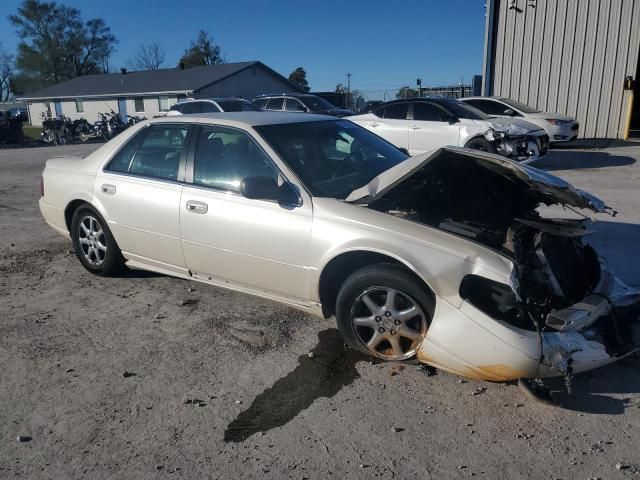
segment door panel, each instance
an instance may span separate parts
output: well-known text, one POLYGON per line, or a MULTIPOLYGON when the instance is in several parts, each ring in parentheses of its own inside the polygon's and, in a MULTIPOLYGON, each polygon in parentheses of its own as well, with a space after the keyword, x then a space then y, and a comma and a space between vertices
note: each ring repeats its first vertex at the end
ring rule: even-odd
POLYGON ((411 115, 413 119, 409 123, 409 151, 411 155, 416 155, 428 151, 450 145, 455 146, 459 146, 460 128, 459 123, 448 123, 452 115, 447 112, 438 105, 428 102, 414 102, 411 115))
POLYGON ((189 126, 185 124, 158 124, 143 129, 123 146, 113 157, 103 171, 98 172, 94 186, 95 201, 99 204, 121 250, 128 253, 180 268, 186 267, 180 241, 179 213, 182 185, 178 182, 183 179, 189 126))
POLYGON ((102 204, 108 224, 121 250, 170 265, 184 268, 185 264, 180 245, 179 210, 182 188, 180 184, 100 172, 96 177, 95 188, 96 199, 102 204), (111 194, 108 190, 115 190, 111 194))
POLYGON ((370 120, 366 122, 366 128, 378 135, 399 148, 408 148, 409 144, 409 120, 387 119, 381 119, 370 120))
POLYGON ((284 206, 272 201, 252 200, 239 195, 239 187, 242 179, 251 176, 269 177, 282 183, 283 179, 266 154, 246 132, 234 129, 202 126, 196 140, 193 156, 188 163, 193 166, 193 185, 184 185, 180 207, 180 215, 182 246, 187 266, 194 275, 224 283, 229 283, 299 302, 308 296, 307 262, 311 234, 312 212, 310 205, 284 206))
POLYGON ((187 266, 194 275, 251 288, 295 300, 305 299, 308 294, 308 277, 306 268, 311 232, 312 217, 309 207, 284 207, 273 202, 250 200, 235 194, 201 188, 184 186, 180 212, 183 250, 187 266), (206 205, 206 211, 195 212, 186 205, 196 202, 206 205))

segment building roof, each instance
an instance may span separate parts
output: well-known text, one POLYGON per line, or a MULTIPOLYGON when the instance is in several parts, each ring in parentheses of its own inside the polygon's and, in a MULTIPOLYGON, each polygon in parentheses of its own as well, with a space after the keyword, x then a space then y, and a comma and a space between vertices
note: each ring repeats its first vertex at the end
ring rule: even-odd
POLYGON ((211 85, 242 71, 252 67, 259 67, 289 84, 295 90, 299 92, 299 88, 292 84, 285 78, 259 61, 244 62, 199 66, 182 69, 177 68, 148 71, 138 71, 123 73, 97 74, 82 76, 50 86, 36 92, 22 96, 21 99, 33 100, 38 99, 105 97, 168 93, 190 93, 211 85))

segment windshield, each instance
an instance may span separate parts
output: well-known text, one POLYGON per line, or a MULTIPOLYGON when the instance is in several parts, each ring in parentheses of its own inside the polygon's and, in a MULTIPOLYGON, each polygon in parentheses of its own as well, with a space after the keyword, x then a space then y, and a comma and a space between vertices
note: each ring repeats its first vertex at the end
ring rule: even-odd
POLYGON ((224 112, 231 112, 254 111, 261 111, 256 106, 249 102, 244 100, 217 100, 218 105, 221 107, 224 112))
POLYGON ((312 111, 335 109, 336 107, 326 100, 320 97, 312 95, 304 96, 295 97, 300 100, 312 111))
POLYGON ((277 152, 284 161, 296 174, 314 196, 344 199, 354 190, 368 184, 374 177, 407 159, 407 155, 391 144, 365 129, 345 120, 292 123, 254 127, 258 132, 277 152))
POLYGON ((506 104, 524 113, 540 113, 541 111, 533 108, 525 104, 509 99, 501 98, 500 100, 506 104))
POLYGON ((465 119, 480 120, 487 120, 491 118, 483 112, 478 109, 460 101, 448 101, 442 103, 442 106, 451 111, 456 117, 465 119))

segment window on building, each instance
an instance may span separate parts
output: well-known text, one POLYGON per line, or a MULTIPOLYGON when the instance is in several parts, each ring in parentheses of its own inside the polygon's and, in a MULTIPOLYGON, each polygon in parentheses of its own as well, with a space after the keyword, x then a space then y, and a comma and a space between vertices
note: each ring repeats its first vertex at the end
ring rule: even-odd
POLYGON ((84 113, 84 107, 83 100, 79 99, 76 99, 75 101, 75 105, 76 113, 84 113))
POLYGON ((158 100, 159 111, 164 112, 169 111, 169 101, 168 96, 160 96, 159 95, 158 100))
POLYGON ((220 129, 216 127, 207 127, 202 129, 199 135, 194 158, 194 184, 233 191, 239 191, 241 181, 246 177, 257 176, 266 176, 277 180, 278 174, 265 155, 254 142, 245 134, 237 131, 220 129))
POLYGON ((145 111, 144 100, 142 97, 136 97, 134 100, 134 108, 135 112, 143 112, 145 111))

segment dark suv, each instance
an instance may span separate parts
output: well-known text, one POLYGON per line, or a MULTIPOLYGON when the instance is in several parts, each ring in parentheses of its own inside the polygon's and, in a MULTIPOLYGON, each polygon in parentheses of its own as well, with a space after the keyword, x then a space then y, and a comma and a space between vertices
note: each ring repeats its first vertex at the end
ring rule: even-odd
POLYGON ((227 112, 256 111, 260 110, 250 102, 246 100, 238 98, 211 98, 209 99, 189 99, 175 104, 170 108, 171 116, 178 113, 183 114, 227 112))
POLYGON ((272 95, 262 95, 253 100, 253 104, 257 107, 264 110, 271 111, 304 112, 330 115, 338 117, 350 116, 355 114, 351 110, 339 109, 323 98, 310 94, 274 94, 272 95))

